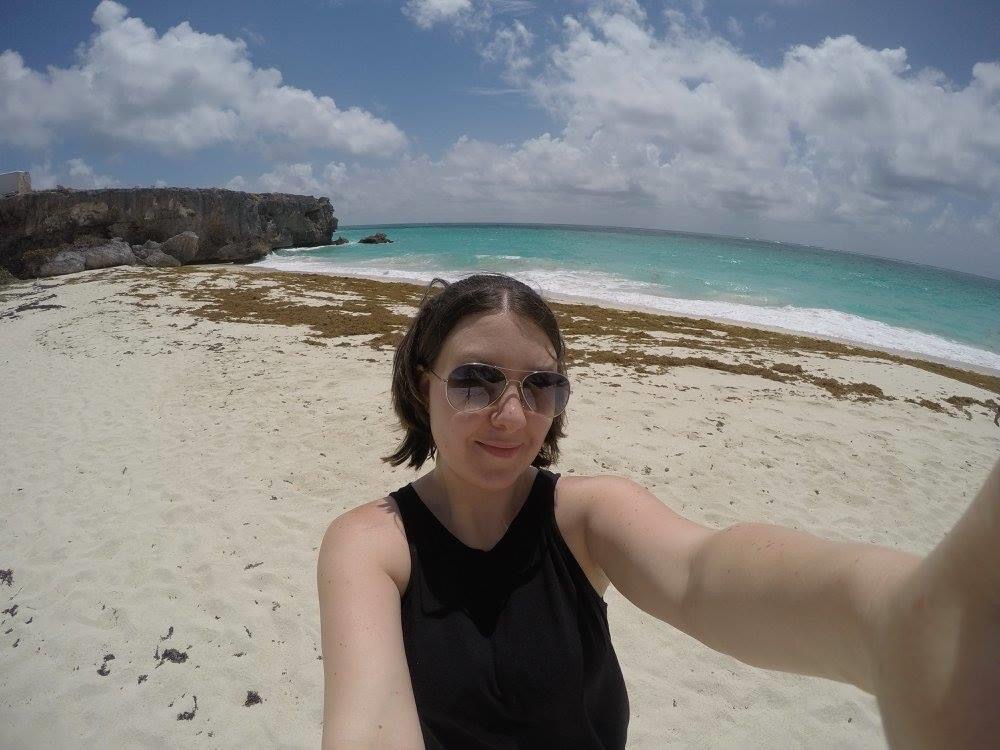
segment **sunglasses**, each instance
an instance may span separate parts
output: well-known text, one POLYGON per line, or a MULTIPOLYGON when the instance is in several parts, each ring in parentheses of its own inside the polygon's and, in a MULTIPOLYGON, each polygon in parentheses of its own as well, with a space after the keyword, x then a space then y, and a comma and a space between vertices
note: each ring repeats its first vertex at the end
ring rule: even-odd
POLYGON ((432 370, 427 368, 436 377, 446 383, 446 397, 449 404, 458 411, 471 412, 483 410, 499 400, 511 382, 518 384, 522 402, 528 410, 550 418, 558 416, 565 410, 570 394, 570 380, 559 372, 509 370, 513 372, 530 372, 520 380, 508 378, 501 369, 492 365, 480 363, 467 363, 455 367, 447 378, 443 378, 432 370))

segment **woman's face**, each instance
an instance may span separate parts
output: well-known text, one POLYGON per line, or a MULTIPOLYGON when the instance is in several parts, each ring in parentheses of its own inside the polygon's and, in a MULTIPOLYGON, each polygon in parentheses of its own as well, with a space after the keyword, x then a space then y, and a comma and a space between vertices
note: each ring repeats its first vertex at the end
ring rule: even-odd
MULTIPOLYGON (((487 489, 500 489, 511 486, 537 456, 553 420, 525 408, 515 384, 511 383, 497 402, 477 412, 458 412, 447 402, 446 384, 429 373, 424 373, 421 382, 423 394, 429 405, 431 429, 437 450, 437 463, 470 484, 487 489), (498 455, 486 449, 483 443, 499 446, 518 446, 510 455, 498 455)), ((512 312, 473 314, 461 320, 450 333, 432 368, 442 378, 447 378, 457 365, 472 362, 491 364, 504 370, 508 378, 519 379, 532 370, 557 370, 555 351, 546 334, 536 325, 512 312)))

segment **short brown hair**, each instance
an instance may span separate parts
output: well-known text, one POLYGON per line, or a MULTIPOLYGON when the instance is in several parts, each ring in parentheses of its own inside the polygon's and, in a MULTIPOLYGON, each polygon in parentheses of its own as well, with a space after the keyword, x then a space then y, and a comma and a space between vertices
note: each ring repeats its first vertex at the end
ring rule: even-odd
MULTIPOLYGON (((565 374, 565 347, 556 317, 541 295, 524 283, 504 274, 490 273, 472 275, 452 283, 440 278, 431 281, 409 328, 395 350, 391 390, 393 406, 405 434, 397 450, 381 459, 395 466, 408 462, 409 466, 419 469, 428 458, 433 458, 436 451, 431 431, 429 414, 420 392, 420 367, 432 367, 449 334, 459 321, 467 316, 481 313, 510 311, 537 325, 547 336, 555 349, 558 372, 565 374), (438 282, 445 288, 433 297, 431 291, 438 282)), ((537 467, 548 467, 557 461, 559 455, 558 440, 563 437, 566 415, 565 411, 553 420, 539 453, 531 463, 537 467)))

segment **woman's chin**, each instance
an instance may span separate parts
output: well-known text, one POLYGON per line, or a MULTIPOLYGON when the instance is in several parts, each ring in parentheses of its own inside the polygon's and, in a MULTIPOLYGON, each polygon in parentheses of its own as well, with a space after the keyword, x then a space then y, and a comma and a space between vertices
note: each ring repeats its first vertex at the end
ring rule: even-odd
POLYGON ((499 457, 478 446, 474 446, 472 459, 466 464, 474 475, 475 483, 485 489, 501 489, 509 487, 521 477, 531 462, 525 458, 523 451, 518 451, 516 456, 508 457, 499 457))

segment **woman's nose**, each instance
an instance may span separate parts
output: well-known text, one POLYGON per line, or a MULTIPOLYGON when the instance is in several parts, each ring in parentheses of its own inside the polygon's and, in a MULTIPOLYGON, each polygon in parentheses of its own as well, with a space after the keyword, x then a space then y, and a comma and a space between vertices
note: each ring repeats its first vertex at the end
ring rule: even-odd
POLYGON ((525 409, 526 409, 519 383, 514 382, 510 382, 507 389, 501 395, 497 412, 498 418, 503 418, 508 421, 514 421, 522 423, 526 421, 525 409), (510 388, 514 388, 514 393, 510 394, 510 388))

